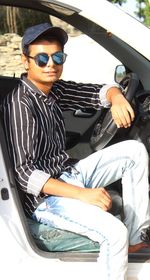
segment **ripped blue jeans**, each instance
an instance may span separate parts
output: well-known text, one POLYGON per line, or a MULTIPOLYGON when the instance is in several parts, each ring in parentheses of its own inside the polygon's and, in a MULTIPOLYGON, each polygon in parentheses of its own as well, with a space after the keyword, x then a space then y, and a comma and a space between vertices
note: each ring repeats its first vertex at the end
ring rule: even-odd
POLYGON ((76 164, 71 173, 64 172, 60 177, 63 181, 85 188, 91 188, 104 187, 120 179, 122 183, 122 189, 124 216, 124 221, 121 221, 111 214, 96 206, 91 205, 78 200, 63 197, 51 196, 45 199, 45 202, 38 206, 33 215, 33 218, 42 223, 46 223, 53 227, 71 231, 88 237, 93 240, 99 242, 100 246, 100 252, 98 260, 100 267, 100 279, 105 280, 122 280, 126 279, 128 263, 128 246, 141 242, 140 237, 141 230, 150 225, 149 200, 148 193, 149 189, 148 176, 148 157, 147 152, 143 144, 134 140, 128 140, 111 146, 92 154, 86 158, 81 160, 76 164))

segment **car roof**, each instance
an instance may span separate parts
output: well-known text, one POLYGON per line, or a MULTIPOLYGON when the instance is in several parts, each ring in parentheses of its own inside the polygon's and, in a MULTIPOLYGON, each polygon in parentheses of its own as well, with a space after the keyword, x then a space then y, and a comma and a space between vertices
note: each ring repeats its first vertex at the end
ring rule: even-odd
MULTIPOLYGON (((0 0, 0 5, 9 5, 30 8, 50 13, 53 15, 63 19, 67 22, 70 23, 76 27, 78 20, 78 17, 87 19, 94 22, 99 25, 112 34, 113 34, 125 42, 146 58, 150 60, 149 44, 150 46, 150 29, 145 26, 140 22, 123 11, 119 8, 108 1, 104 0, 88 0, 84 1, 78 0, 65 0, 61 1, 47 0, 32 0, 28 1, 24 0, 0 0)), ((88 29, 83 32, 88 34, 88 29)), ((81 32, 83 30, 81 25, 81 32)))

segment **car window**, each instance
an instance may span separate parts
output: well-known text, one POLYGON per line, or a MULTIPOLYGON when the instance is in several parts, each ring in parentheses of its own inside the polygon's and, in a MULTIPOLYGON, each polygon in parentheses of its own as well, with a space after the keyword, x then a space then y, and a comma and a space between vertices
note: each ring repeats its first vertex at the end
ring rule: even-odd
POLYGON ((28 9, 11 7, 5 6, 1 6, 1 10, 0 15, 1 19, 0 26, 0 50, 1 54, 0 61, 0 76, 20 77, 20 75, 24 70, 21 60, 21 43, 22 35, 25 29, 29 26, 43 22, 50 21, 53 25, 62 27, 66 30, 69 35, 69 39, 65 47, 65 52, 68 54, 63 73, 62 78, 68 80, 72 80, 80 82, 85 82, 108 83, 114 81, 114 74, 116 65, 121 63, 112 55, 97 43, 86 35, 81 32, 70 25, 57 18, 53 16, 49 16, 48 14, 28 9))

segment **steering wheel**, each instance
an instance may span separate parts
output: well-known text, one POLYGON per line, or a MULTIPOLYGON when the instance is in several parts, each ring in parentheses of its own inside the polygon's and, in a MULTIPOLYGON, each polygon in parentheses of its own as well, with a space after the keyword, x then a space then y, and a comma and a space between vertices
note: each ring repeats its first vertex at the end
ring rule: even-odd
MULTIPOLYGON (((117 133, 118 129, 112 117, 111 110, 109 109, 105 115, 104 119, 102 121, 100 120, 96 123, 94 128, 93 133, 90 140, 90 144, 93 150, 97 151, 105 147, 115 135, 117 133)), ((120 85, 124 90, 126 99, 131 103, 132 100, 134 96, 139 83, 139 81, 138 77, 136 73, 129 73, 121 80, 120 85)))

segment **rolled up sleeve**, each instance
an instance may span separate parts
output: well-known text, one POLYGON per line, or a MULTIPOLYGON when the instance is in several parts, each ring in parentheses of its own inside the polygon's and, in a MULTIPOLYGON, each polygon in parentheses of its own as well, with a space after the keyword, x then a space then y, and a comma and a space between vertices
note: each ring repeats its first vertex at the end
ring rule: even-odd
POLYGON ((40 170, 34 170, 30 176, 29 179, 27 187, 27 192, 32 194, 36 196, 38 196, 41 191, 41 190, 47 181, 50 177, 50 175, 40 170))
POLYGON ((106 85, 104 85, 100 90, 99 94, 101 103, 104 108, 110 108, 111 104, 107 99, 107 91, 112 87, 120 88, 120 85, 116 83, 112 84, 106 85))

